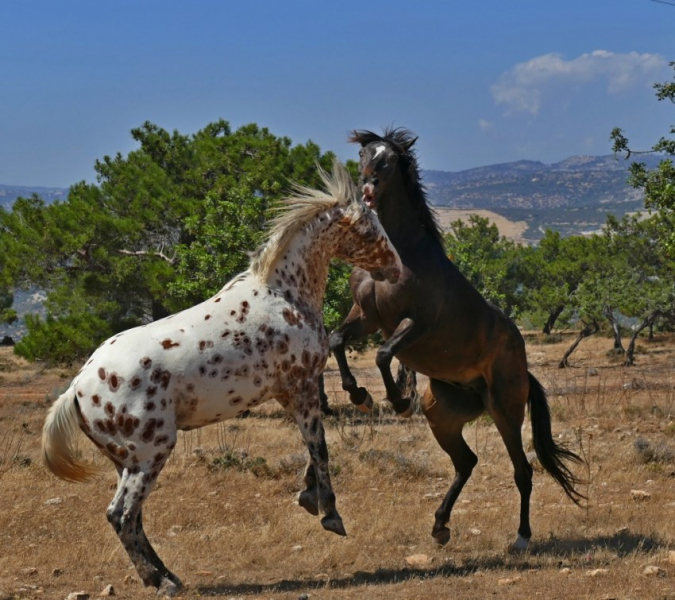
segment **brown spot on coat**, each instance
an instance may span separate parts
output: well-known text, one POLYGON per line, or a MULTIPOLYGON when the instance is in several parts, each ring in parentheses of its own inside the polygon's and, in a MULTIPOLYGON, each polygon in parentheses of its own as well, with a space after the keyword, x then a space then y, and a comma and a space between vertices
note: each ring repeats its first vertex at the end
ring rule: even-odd
POLYGON ((152 365, 152 361, 148 356, 144 357, 139 360, 139 364, 145 369, 149 369, 152 365))
POLYGON ((172 340, 167 338, 161 342, 162 347, 166 350, 167 350, 171 349, 180 345, 180 344, 176 342, 172 342, 172 340))
POLYGON ((103 381, 105 381, 106 377, 106 372, 104 368, 100 367, 98 370, 98 374, 99 378, 103 381))

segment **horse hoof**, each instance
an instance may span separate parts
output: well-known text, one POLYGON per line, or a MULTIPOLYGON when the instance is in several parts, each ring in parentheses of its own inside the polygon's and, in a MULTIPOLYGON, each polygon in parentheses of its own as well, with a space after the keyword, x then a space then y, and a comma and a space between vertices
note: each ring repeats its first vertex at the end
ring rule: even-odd
POLYGON ((363 387, 359 387, 352 395, 350 392, 350 400, 361 412, 368 413, 372 409, 373 405, 373 401, 371 396, 367 389, 363 387))
POLYGON ((302 491, 298 497, 298 504, 308 512, 316 517, 319 513, 318 502, 316 496, 306 491, 302 491))
POLYGON ((164 578, 160 586, 157 591, 157 596, 162 597, 173 597, 180 593, 182 586, 177 578, 175 578, 177 583, 166 578, 164 578))
POLYGON ((518 534, 517 538, 513 545, 512 545, 510 549, 512 553, 520 553, 525 552, 528 548, 530 540, 521 536, 522 535, 518 534))
POLYGON ((337 534, 341 536, 347 536, 342 520, 339 516, 325 516, 321 521, 323 528, 327 530, 337 534))
POLYGON ((446 527, 442 527, 441 529, 432 531, 432 536, 436 543, 441 546, 445 546, 449 542, 451 538, 451 534, 450 530, 446 527))
POLYGON ((399 411, 395 409, 396 413, 401 417, 407 419, 412 417, 414 413, 414 409, 413 404, 410 399, 403 399, 403 403, 407 400, 407 408, 399 411))
POLYGON ((364 401, 356 406, 362 412, 366 414, 370 413, 373 407, 374 403, 370 393, 368 393, 364 401))

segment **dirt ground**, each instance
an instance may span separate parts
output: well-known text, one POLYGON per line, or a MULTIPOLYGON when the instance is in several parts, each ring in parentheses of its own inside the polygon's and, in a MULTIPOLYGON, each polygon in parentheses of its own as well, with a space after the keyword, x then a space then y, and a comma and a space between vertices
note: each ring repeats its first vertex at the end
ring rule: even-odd
MULTIPOLYGON (((452 463, 434 440, 422 415, 402 421, 386 406, 371 352, 351 358, 358 380, 373 392, 377 408, 367 417, 354 410, 341 391, 334 363, 328 363, 327 391, 339 414, 326 420, 333 484, 348 534, 345 539, 324 531, 319 521, 296 505, 306 456, 299 432, 273 402, 260 408, 252 416, 181 434, 177 446, 144 508, 144 527, 159 556, 187 584, 183 597, 324 599, 513 598, 675 599, 675 338, 664 336, 640 343, 637 367, 625 368, 610 354, 611 340, 600 336, 583 341, 569 369, 556 368, 570 340, 527 335, 530 368, 548 390, 555 437, 586 458, 588 466, 577 473, 588 481, 580 489, 590 499, 584 508, 575 507, 547 474, 535 469, 532 502, 533 541, 525 554, 509 553, 518 525, 518 494, 513 481, 511 464, 495 427, 484 417, 465 427, 465 438, 480 459, 453 512, 451 543, 441 548, 430 537, 434 514, 453 477, 452 463)), ((39 459, 40 430, 48 406, 68 384, 78 367, 48 369, 16 359, 8 348, 0 351, 0 598, 66 598, 71 592, 84 591, 96 599, 110 583, 119 599, 153 598, 154 590, 144 589, 104 514, 117 481, 112 465, 94 484, 68 484, 44 470, 39 459)), ((106 461, 83 436, 79 446, 82 456, 104 465, 106 461)), ((532 431, 527 421, 523 434, 528 445, 532 431)))
POLYGON ((523 234, 528 228, 528 224, 524 221, 511 221, 506 218, 491 211, 476 209, 471 210, 455 209, 437 207, 433 210, 438 214, 440 223, 444 230, 448 230, 451 223, 457 220, 462 220, 468 224, 470 215, 476 215, 487 219, 492 223, 496 225, 501 235, 509 239, 519 243, 523 243, 523 234))

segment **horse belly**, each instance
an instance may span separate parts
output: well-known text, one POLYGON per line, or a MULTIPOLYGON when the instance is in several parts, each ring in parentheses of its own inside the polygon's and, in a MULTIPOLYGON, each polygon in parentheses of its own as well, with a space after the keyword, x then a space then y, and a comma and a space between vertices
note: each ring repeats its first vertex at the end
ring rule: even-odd
POLYGON ((193 429, 233 418, 244 412, 269 400, 273 397, 270 386, 264 385, 262 379, 255 376, 251 378, 229 378, 227 384, 192 386, 184 386, 175 396, 177 428, 181 430, 193 429), (192 389, 190 393, 185 392, 186 387, 192 389))

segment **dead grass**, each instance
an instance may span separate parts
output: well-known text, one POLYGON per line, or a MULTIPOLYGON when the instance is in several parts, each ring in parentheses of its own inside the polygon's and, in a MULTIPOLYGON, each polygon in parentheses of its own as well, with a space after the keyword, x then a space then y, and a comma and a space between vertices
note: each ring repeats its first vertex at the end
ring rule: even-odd
MULTIPOLYGON (((559 370, 556 365, 570 339, 544 344, 528 335, 530 367, 547 388, 554 418, 554 435, 588 457, 588 508, 575 508, 549 476, 535 471, 532 504, 533 541, 529 552, 518 557, 507 553, 518 524, 518 496, 503 443, 489 419, 479 419, 465 429, 465 438, 480 460, 453 513, 451 543, 440 549, 430 537, 434 513, 454 476, 450 461, 433 439, 422 416, 403 422, 381 403, 370 417, 362 415, 346 401, 334 369, 328 371, 327 390, 340 415, 326 421, 334 487, 349 537, 343 539, 323 531, 318 520, 299 508, 294 500, 301 486, 306 454, 297 428, 270 402, 250 417, 181 434, 179 442, 144 510, 144 526, 159 555, 188 586, 184 596, 295 598, 307 593, 310 598, 523 598, 675 598, 675 518, 675 463, 666 448, 675 448, 675 339, 664 337, 645 346, 636 368, 619 367, 605 352, 612 342, 605 338, 585 340, 572 358, 573 368, 559 370), (661 576, 642 575, 648 564, 662 568, 661 576), (412 555, 426 555, 413 566, 405 561, 412 555), (651 448, 651 458, 639 449, 651 448)), ((70 370, 46 370, 18 361, 3 349, 0 359, 0 501, 0 598, 65 598, 71 591, 86 590, 94 596, 111 582, 120 598, 152 598, 154 592, 143 588, 104 514, 117 480, 112 468, 94 484, 73 485, 56 480, 38 463, 40 429, 49 401, 74 373, 70 370)), ((379 399, 384 395, 370 353, 355 360, 357 376, 379 399)), ((104 460, 84 438, 79 448, 84 456, 103 464, 104 460)))

